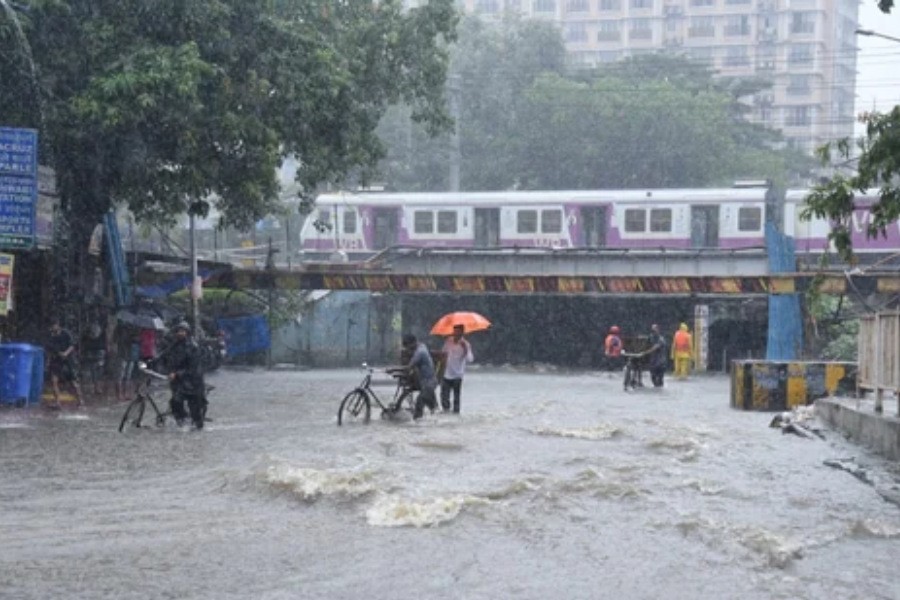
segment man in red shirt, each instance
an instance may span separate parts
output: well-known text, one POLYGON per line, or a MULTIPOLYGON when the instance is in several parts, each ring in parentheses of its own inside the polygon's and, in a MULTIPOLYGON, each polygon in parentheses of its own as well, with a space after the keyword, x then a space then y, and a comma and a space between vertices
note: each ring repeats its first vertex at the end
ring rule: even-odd
POLYGON ((622 353, 623 347, 620 335, 620 328, 614 324, 609 330, 608 334, 605 339, 604 346, 604 353, 607 370, 612 371, 620 371, 623 366, 623 360, 622 353))

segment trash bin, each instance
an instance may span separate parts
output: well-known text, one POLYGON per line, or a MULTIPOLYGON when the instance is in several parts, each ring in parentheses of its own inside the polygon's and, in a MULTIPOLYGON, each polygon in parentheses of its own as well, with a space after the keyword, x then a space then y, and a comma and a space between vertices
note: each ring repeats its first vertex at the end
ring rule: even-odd
POLYGON ((0 403, 20 406, 39 401, 43 385, 43 348, 26 344, 0 344, 0 403))

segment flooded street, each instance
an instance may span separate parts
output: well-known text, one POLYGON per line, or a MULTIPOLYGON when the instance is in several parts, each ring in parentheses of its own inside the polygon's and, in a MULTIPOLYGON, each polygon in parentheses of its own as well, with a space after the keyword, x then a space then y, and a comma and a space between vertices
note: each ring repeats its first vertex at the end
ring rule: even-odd
POLYGON ((825 441, 800 439, 767 427, 772 415, 737 412, 728 407, 728 380, 721 376, 667 383, 665 389, 622 393, 620 380, 601 375, 471 370, 464 383, 461 416, 435 414, 418 423, 382 421, 375 410, 370 425, 336 427, 337 403, 361 378, 359 371, 253 372, 227 371, 213 375, 209 429, 198 433, 170 428, 117 432, 124 405, 87 408, 86 412, 0 411, 0 596, 5 599, 90 598, 431 598, 435 599, 646 598, 898 598, 894 566, 900 558, 900 509, 847 473, 822 465, 825 459, 856 457, 891 477, 896 466, 876 460, 829 431, 825 441))

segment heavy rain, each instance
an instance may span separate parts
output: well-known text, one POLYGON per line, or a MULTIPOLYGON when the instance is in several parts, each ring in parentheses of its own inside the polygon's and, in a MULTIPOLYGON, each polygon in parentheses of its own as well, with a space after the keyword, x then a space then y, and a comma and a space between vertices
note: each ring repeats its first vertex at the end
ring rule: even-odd
POLYGON ((283 0, 277 3, 242 0, 0 0, 0 598, 748 598, 898 598, 891 566, 900 556, 900 313, 896 82, 871 77, 900 56, 900 40, 890 3, 812 0, 283 0))

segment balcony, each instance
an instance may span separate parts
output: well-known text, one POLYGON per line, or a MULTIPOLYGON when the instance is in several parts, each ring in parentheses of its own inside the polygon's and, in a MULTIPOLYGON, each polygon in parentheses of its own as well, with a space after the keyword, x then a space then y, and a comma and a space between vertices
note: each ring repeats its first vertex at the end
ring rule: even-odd
POLYGON ((621 33, 618 31, 598 31, 595 39, 599 42, 619 42, 621 39, 621 33))
POLYGON ((692 38, 706 38, 715 37, 715 26, 696 26, 694 27, 688 27, 688 36, 692 38))

